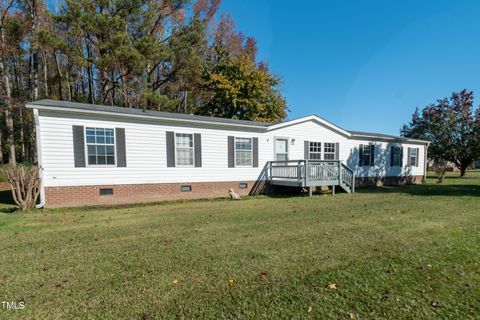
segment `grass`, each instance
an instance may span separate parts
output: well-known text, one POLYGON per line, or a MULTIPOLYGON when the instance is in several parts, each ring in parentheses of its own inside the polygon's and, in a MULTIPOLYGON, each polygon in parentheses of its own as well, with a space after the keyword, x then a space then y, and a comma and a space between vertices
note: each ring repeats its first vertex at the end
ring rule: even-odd
POLYGON ((0 310, 0 319, 213 319, 351 319, 477 319, 480 310, 480 173, 471 173, 465 179, 449 178, 440 186, 431 181, 426 185, 393 188, 361 189, 355 194, 343 194, 308 197, 254 197, 235 202, 224 200, 171 203, 147 206, 101 209, 69 209, 37 211, 24 214, 0 214, 0 280, 0 301, 25 301, 24 310, 0 310))

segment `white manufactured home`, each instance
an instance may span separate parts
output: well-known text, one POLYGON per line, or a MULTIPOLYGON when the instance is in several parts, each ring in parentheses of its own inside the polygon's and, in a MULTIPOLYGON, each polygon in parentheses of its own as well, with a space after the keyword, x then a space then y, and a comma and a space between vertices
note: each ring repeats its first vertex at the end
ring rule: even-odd
POLYGON ((389 135, 345 130, 315 115, 275 124, 161 112, 49 100, 42 100, 27 104, 35 114, 39 164, 42 168, 41 204, 48 207, 137 203, 167 200, 227 196, 230 188, 241 194, 255 194, 273 186, 285 186, 311 188, 326 185, 353 192, 356 185, 381 182, 385 184, 416 183, 424 180, 428 142, 389 135))

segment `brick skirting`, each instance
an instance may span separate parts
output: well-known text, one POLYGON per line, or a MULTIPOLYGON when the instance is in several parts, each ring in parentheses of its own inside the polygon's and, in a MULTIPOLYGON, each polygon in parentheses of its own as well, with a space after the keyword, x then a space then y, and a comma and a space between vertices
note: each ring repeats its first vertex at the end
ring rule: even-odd
POLYGON ((417 176, 383 177, 356 178, 356 186, 362 186, 389 185, 391 186, 409 184, 419 184, 423 182, 424 177, 421 175, 417 175, 417 176))
POLYGON ((233 188, 239 195, 257 194, 263 191, 266 185, 264 181, 257 182, 253 181, 230 181, 228 182, 174 183, 150 184, 97 185, 93 186, 50 187, 45 187, 45 194, 46 200, 45 207, 49 208, 98 205, 114 205, 155 202, 170 200, 197 199, 206 198, 229 197, 229 188, 233 188), (114 193, 110 195, 100 195, 100 189, 111 189, 114 193), (191 191, 183 192, 181 190, 182 186, 191 186, 191 191), (240 189, 240 183, 246 183, 248 188, 240 189))

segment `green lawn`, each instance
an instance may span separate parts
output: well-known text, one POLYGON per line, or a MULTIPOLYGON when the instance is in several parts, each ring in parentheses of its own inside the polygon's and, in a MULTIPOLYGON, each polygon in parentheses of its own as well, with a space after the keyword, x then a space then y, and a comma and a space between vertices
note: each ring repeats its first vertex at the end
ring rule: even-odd
POLYGON ((312 197, 253 197, 240 201, 217 200, 105 209, 70 209, 38 211, 24 214, 0 214, 0 301, 25 301, 26 308, 22 310, 0 310, 0 319, 260 319, 479 319, 480 312, 480 173, 470 173, 466 178, 448 178, 442 186, 434 183, 396 188, 361 189, 355 194, 320 195, 312 197))

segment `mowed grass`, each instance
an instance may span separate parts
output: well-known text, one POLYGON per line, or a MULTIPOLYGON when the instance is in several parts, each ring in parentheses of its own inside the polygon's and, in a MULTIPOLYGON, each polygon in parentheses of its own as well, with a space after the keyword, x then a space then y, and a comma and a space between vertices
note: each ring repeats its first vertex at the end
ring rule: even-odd
POLYGON ((463 179, 450 177, 440 186, 432 180, 426 185, 358 190, 355 194, 320 195, 312 197, 252 197, 239 201, 216 200, 104 209, 62 209, 0 215, 0 301, 25 301, 24 310, 0 310, 0 319, 339 319, 479 319, 480 312, 480 173, 470 173, 463 179))

